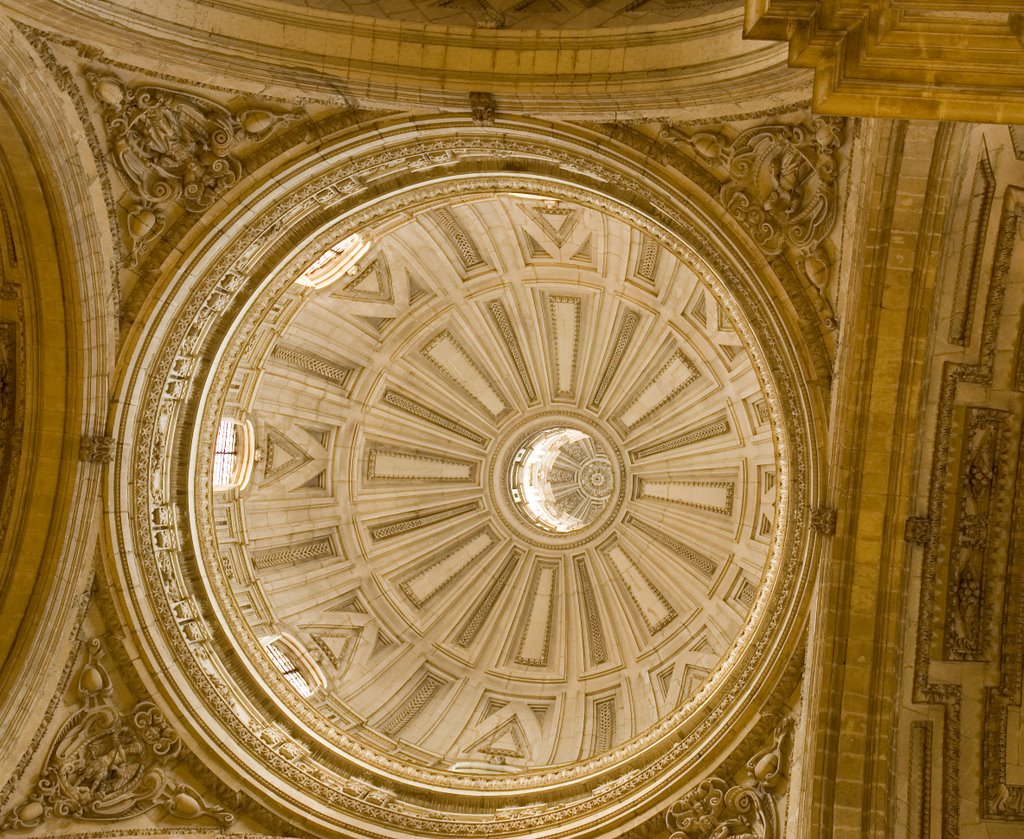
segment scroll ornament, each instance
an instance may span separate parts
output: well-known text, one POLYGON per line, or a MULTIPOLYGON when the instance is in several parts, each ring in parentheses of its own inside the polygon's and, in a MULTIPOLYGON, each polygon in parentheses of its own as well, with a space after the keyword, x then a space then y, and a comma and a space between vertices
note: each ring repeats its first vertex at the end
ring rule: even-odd
POLYGON ((663 125, 661 136, 670 142, 686 144, 729 177, 720 190, 719 197, 728 211, 742 223, 761 249, 769 256, 787 255, 800 267, 815 286, 821 290, 827 283, 831 272, 831 261, 824 244, 838 217, 839 150, 843 141, 845 121, 835 117, 816 117, 805 123, 761 125, 742 131, 730 142, 725 133, 705 132, 688 135, 675 126, 663 125))
POLYGON ((784 749, 792 727, 792 721, 786 719, 775 728, 772 743, 756 753, 746 764, 748 775, 740 784, 731 784, 720 778, 714 777, 704 780, 672 805, 666 813, 666 824, 671 832, 670 839, 780 839, 779 818, 773 793, 783 778, 784 749))
POLYGON ((93 95, 100 104, 113 162, 136 199, 127 210, 127 229, 136 254, 158 234, 164 225, 166 205, 175 201, 191 213, 206 210, 221 193, 239 180, 242 165, 233 153, 240 143, 262 141, 281 123, 298 119, 298 113, 277 114, 265 109, 245 109, 236 114, 205 98, 155 85, 129 86, 114 75, 86 72, 93 95))
POLYGON ((27 799, 0 819, 0 832, 33 828, 53 817, 92 821, 109 821, 130 818, 160 807, 171 817, 188 820, 207 817, 227 828, 234 820, 233 815, 204 801, 200 793, 188 785, 174 782, 167 766, 181 751, 181 742, 153 702, 139 702, 126 714, 111 703, 111 682, 99 659, 104 652, 95 638, 88 646, 88 659, 77 680, 81 706, 60 726, 40 776, 27 799))

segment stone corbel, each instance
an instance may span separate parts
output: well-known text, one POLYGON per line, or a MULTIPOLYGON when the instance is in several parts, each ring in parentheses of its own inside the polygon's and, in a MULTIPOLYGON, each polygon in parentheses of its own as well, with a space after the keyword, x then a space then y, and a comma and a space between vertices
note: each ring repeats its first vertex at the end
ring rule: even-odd
POLYGON ((475 125, 484 126, 493 126, 495 121, 496 103, 495 97, 491 93, 485 92, 473 92, 469 94, 472 118, 475 125))

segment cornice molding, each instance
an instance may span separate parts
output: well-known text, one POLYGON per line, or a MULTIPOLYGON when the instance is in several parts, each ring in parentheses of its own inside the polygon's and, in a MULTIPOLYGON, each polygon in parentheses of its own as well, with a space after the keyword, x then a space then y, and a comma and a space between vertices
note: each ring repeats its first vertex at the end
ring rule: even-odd
POLYGON ((789 42, 790 65, 815 69, 814 105, 817 112, 841 115, 914 118, 1009 123, 1024 123, 1024 44, 1019 3, 1012 0, 991 0, 966 4, 938 0, 746 0, 746 37, 789 42))

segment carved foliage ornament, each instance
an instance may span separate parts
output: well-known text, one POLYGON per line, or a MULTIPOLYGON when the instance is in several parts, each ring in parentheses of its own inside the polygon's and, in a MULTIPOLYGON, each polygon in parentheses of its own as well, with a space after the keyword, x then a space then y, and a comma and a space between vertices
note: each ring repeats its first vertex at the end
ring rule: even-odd
POLYGON ((136 198, 136 205, 128 210, 128 229, 135 251, 159 233, 165 219, 157 206, 178 201, 188 212, 201 212, 241 177, 241 164, 233 153, 240 143, 259 141, 268 136, 280 122, 297 119, 297 114, 280 115, 264 109, 247 109, 235 114, 220 105, 201 97, 153 85, 129 86, 115 76, 90 71, 85 74, 93 94, 100 104, 114 164, 136 198))
POLYGON ((778 812, 772 793, 783 778, 784 749, 792 727, 792 721, 787 718, 774 729, 772 743, 758 751, 746 764, 748 776, 740 784, 731 784, 720 778, 714 777, 704 780, 671 806, 666 814, 666 823, 671 833, 671 839, 779 839, 778 812))
POLYGON ((772 256, 788 253, 819 289, 827 283, 831 261, 823 245, 837 218, 839 165, 838 152, 843 142, 844 120, 832 117, 817 117, 797 125, 773 124, 746 129, 730 142, 725 133, 704 131, 690 136, 673 126, 663 126, 662 136, 671 142, 687 144, 703 157, 726 173, 729 178, 721 188, 720 197, 727 210, 744 224, 750 234, 765 253, 772 256))
POLYGON ((161 806, 172 817, 183 819, 209 817, 226 827, 235 819, 230 813, 207 804, 194 788, 173 782, 166 764, 178 756, 182 744, 157 707, 149 702, 139 702, 126 714, 111 703, 111 681, 98 659, 104 654, 97 639, 88 646, 88 658, 77 680, 81 706, 60 726, 40 776, 27 799, 6 815, 0 824, 1 831, 32 828, 52 817, 102 821, 130 818, 161 806))

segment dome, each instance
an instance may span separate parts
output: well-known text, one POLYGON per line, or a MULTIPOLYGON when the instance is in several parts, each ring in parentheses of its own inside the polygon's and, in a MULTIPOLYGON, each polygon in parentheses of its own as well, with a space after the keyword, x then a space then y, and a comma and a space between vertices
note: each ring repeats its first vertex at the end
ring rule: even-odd
MULTIPOLYGON (((216 593, 233 632, 249 631, 254 639, 288 636, 316 663, 325 685, 301 699, 343 737, 424 768, 472 774, 527 772, 577 763, 627 745, 686 705, 739 636, 766 568, 779 489, 767 393, 724 306, 690 268, 625 221, 577 203, 520 193, 438 202, 359 231, 369 246, 362 259, 330 285, 312 288, 298 281, 277 300, 273 325, 265 325, 235 370, 228 388, 239 394, 232 408, 253 422, 259 463, 247 488, 213 495, 214 519, 238 523, 216 546, 234 569, 231 585, 216 593)), ((268 672, 268 660, 251 659, 285 706, 301 701, 268 672)))
POLYGON ((682 200, 621 152, 581 152, 583 137, 555 137, 531 122, 509 123, 501 134, 462 121, 389 124, 287 163, 192 245, 136 366, 121 416, 139 443, 119 480, 125 607, 140 612, 140 651, 152 672, 165 673, 172 712, 256 796, 319 834, 416 836, 438 831, 526 836, 548 828, 581 837, 596 824, 646 818, 741 731, 745 705, 776 684, 797 635, 808 567, 801 521, 808 466, 802 389, 792 386, 793 355, 759 275, 723 219, 709 226, 697 192, 682 200))

